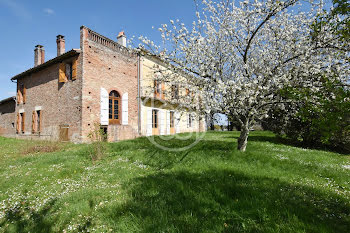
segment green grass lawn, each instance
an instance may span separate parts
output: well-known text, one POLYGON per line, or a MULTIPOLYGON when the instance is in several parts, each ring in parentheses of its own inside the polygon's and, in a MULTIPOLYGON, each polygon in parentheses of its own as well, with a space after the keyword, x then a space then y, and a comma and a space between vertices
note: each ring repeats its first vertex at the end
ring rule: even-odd
MULTIPOLYGON (((108 144, 106 155, 98 161, 92 161, 91 157, 92 145, 55 144, 54 152, 37 153, 31 148, 37 144, 45 146, 45 142, 37 142, 0 138, 0 232, 153 232, 350 232, 350 156, 324 151, 299 148, 281 143, 271 132, 253 132, 250 135, 246 153, 236 151, 238 132, 208 132, 200 143, 188 150, 180 152, 171 152, 158 149, 145 138, 108 144)), ((194 138, 184 141, 174 139, 166 141, 156 138, 159 143, 164 143, 173 148, 192 143, 194 138)))

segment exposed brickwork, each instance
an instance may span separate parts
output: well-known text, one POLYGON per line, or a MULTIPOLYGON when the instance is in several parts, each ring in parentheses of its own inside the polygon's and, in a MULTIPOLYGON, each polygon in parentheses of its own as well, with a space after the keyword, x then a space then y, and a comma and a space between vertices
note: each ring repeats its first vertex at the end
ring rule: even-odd
POLYGON ((0 103, 0 135, 3 136, 13 136, 15 133, 15 111, 16 103, 14 98, 11 98, 7 100, 0 103))
MULTIPOLYGON (((80 31, 80 50, 72 50, 61 55, 64 45, 63 36, 58 36, 58 57, 41 64, 14 77, 20 87, 24 85, 25 89, 25 103, 18 102, 15 107, 15 112, 8 115, 5 121, 7 125, 12 120, 15 124, 8 132, 15 135, 17 113, 25 112, 25 131, 16 134, 20 138, 28 138, 54 140, 67 139, 74 142, 89 142, 89 134, 94 130, 95 124, 101 122, 101 88, 109 93, 114 90, 118 92, 121 98, 126 92, 128 96, 128 123, 123 122, 123 110, 122 97, 119 104, 122 106, 119 113, 120 124, 109 124, 107 128, 109 141, 116 141, 134 138, 146 134, 147 120, 141 110, 142 103, 138 101, 138 80, 143 78, 142 74, 143 70, 142 61, 137 53, 83 26, 80 31), (66 66, 60 63, 71 63, 77 57, 77 75, 75 81, 67 79, 63 70, 66 66), (32 112, 41 110, 41 133, 32 133, 32 112), (68 127, 68 136, 64 133, 68 127)), ((197 122, 189 129, 184 122, 179 132, 184 132, 196 130, 204 130, 202 125, 197 122)))
MULTIPOLYGON (((73 141, 80 141, 81 104, 81 76, 74 81, 69 81, 66 83, 58 83, 58 76, 59 64, 57 63, 39 71, 31 74, 17 80, 19 85, 23 84, 26 88, 26 102, 16 105, 16 113, 24 110, 25 114, 25 133, 20 133, 17 135, 19 138, 36 137, 49 140, 59 140, 59 130, 61 125, 69 125, 69 138, 73 141), (39 134, 32 135, 32 112, 36 110, 36 108, 40 108, 42 116, 42 132, 39 134)), ((78 65, 78 75, 81 68, 78 65)), ((62 61, 65 62, 69 62, 69 59, 62 61)))
POLYGON ((108 129, 109 141, 113 141, 134 138, 137 134, 138 127, 137 94, 137 55, 132 53, 128 53, 126 49, 113 49, 88 39, 84 34, 88 33, 87 28, 82 28, 81 32, 83 40, 82 46, 83 56, 83 68, 84 74, 82 91, 83 95, 82 112, 82 130, 83 140, 87 141, 87 136, 93 128, 94 123, 100 122, 100 88, 105 88, 109 92, 113 90, 118 91, 121 97, 124 93, 128 93, 128 125, 124 126, 110 126, 108 129))

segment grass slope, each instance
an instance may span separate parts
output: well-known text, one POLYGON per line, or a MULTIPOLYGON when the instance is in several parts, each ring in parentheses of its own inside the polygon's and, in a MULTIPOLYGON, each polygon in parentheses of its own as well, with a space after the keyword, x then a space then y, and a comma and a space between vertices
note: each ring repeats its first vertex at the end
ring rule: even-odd
MULTIPOLYGON (((350 156, 329 152, 299 148, 280 143, 270 132, 251 132, 247 150, 244 154, 236 150, 238 132, 208 132, 202 141, 189 150, 181 152, 170 152, 158 149, 145 138, 109 144, 106 156, 101 160, 92 162, 90 156, 92 149, 90 145, 55 144, 55 152, 37 153, 32 148, 34 142, 0 138, 0 232, 80 232, 85 231, 108 232, 348 232, 350 228, 350 156)), ((184 141, 174 139, 163 142, 169 146, 176 147, 191 143, 194 139, 184 141)))

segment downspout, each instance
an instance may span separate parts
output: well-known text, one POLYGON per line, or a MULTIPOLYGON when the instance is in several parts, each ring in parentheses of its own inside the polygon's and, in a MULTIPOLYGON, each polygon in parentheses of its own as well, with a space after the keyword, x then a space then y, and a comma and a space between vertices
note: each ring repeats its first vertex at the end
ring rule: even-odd
MULTIPOLYGON (((15 97, 16 101, 16 109, 17 107, 17 97, 18 93, 17 95, 18 91, 18 89, 17 91, 18 87, 16 84, 16 99, 15 97)), ((17 84, 17 80, 15 81, 11 79, 11 83, 12 82, 17 84)))
POLYGON ((138 92, 137 96, 138 114, 138 134, 141 135, 141 103, 140 88, 141 70, 141 55, 142 54, 138 53, 138 62, 137 79, 137 84, 138 92))

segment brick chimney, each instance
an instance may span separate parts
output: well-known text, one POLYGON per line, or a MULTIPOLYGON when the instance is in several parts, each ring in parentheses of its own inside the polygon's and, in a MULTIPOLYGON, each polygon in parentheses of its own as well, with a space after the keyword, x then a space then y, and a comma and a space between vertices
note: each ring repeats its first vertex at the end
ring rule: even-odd
POLYGON ((45 61, 45 51, 43 46, 41 45, 36 45, 34 51, 34 67, 38 66, 39 65, 44 63, 45 61))
POLYGON ((57 42, 57 56, 59 56, 63 54, 64 52, 65 54, 65 40, 63 35, 57 35, 56 44, 57 42))
POLYGON ((119 33, 117 37, 118 44, 122 45, 122 46, 126 47, 126 37, 124 31, 123 31, 119 32, 119 33))

